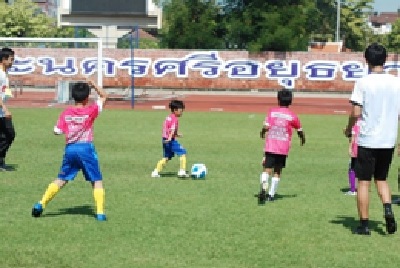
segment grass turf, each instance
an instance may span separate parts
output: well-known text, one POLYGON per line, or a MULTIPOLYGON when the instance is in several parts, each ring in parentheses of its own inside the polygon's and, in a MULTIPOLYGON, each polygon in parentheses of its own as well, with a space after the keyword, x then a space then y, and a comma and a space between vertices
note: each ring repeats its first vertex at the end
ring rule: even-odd
MULTIPOLYGON (((95 127, 95 141, 105 182, 107 222, 95 222, 92 191, 81 175, 63 189, 47 207, 42 218, 32 218, 30 214, 32 205, 39 200, 47 186, 57 174, 63 153, 64 139, 51 134, 60 109, 13 109, 13 115, 17 136, 8 156, 8 163, 16 165, 17 171, 0 173, 0 238, 0 253, 1 267, 225 267, 348 267, 354 265, 362 267, 396 267, 400 259, 398 252, 399 234, 385 235, 383 211, 373 186, 371 190, 370 216, 372 232, 371 237, 351 235, 351 229, 358 225, 355 197, 342 194, 348 188, 347 171, 349 158, 347 154, 348 140, 343 137, 342 130, 347 121, 346 116, 300 115, 307 138, 306 146, 300 148, 298 138, 294 135, 292 149, 278 189, 279 198, 276 202, 258 206, 254 194, 258 193, 263 143, 258 134, 264 118, 264 114, 230 113, 206 113, 186 112, 180 121, 180 129, 184 136, 180 141, 188 151, 188 168, 195 162, 205 163, 209 171, 206 180, 181 180, 172 175, 151 179, 150 174, 161 155, 161 125, 167 111, 106 111, 99 117, 95 127)), ((399 157, 395 157, 389 176, 393 193, 398 196, 396 176, 399 157)), ((179 159, 173 159, 165 169, 165 174, 175 174, 179 166, 179 159)), ((400 209, 394 205, 395 216, 400 216, 400 209)))

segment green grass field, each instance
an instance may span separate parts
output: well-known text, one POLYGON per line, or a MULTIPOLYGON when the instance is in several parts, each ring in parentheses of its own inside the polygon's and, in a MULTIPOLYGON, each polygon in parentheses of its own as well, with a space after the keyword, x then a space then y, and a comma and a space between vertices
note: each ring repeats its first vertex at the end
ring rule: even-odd
MULTIPOLYGON (((188 151, 188 168, 195 162, 205 163, 209 171, 206 180, 179 180, 174 175, 152 180, 150 174, 161 155, 160 132, 167 111, 105 111, 97 121, 95 129, 95 142, 101 164, 106 190, 106 202, 107 222, 95 222, 91 188, 80 175, 57 195, 47 207, 42 218, 31 218, 31 206, 39 200, 47 186, 57 175, 63 151, 64 138, 53 136, 52 129, 60 109, 12 109, 17 136, 8 156, 8 163, 18 165, 17 171, 0 173, 0 267, 58 267, 80 267, 85 268, 114 267, 351 267, 398 267, 400 260, 399 250, 400 234, 385 235, 383 212, 374 187, 371 191, 370 219, 373 232, 370 237, 352 235, 350 230, 358 224, 355 197, 344 195, 342 191, 347 190, 348 142, 341 134, 348 118, 342 115, 330 116, 300 115, 307 138, 306 146, 300 148, 298 138, 294 134, 293 145, 278 191, 280 198, 276 202, 258 206, 254 195, 258 192, 263 144, 259 134, 264 114, 195 112, 186 112, 180 121, 180 129, 184 136, 180 141, 188 151)), ((397 183, 398 156, 395 158, 390 174, 390 182, 394 195, 398 196, 397 183)), ((165 173, 175 173, 179 165, 178 159, 173 159, 165 169, 165 173)), ((400 220, 400 208, 395 204, 394 212, 400 220)))

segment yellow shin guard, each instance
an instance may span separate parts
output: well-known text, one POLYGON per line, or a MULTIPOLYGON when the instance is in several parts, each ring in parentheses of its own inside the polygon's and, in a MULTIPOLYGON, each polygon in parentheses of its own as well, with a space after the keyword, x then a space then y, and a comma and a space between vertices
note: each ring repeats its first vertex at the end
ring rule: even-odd
POLYGON ((97 213, 95 214, 104 214, 104 210, 105 194, 105 190, 102 188, 95 188, 93 191, 94 198, 96 206, 96 209, 97 213))
POLYGON ((159 172, 163 171, 162 170, 165 166, 167 162, 167 160, 168 159, 164 158, 162 159, 157 163, 156 170, 159 172))
POLYGON ((186 155, 182 155, 180 158, 180 169, 182 170, 186 170, 186 155))
POLYGON ((58 192, 60 189, 60 187, 56 184, 53 182, 51 183, 50 183, 42 198, 40 202, 41 205, 42 203, 43 208, 45 208, 47 204, 51 201, 58 192))

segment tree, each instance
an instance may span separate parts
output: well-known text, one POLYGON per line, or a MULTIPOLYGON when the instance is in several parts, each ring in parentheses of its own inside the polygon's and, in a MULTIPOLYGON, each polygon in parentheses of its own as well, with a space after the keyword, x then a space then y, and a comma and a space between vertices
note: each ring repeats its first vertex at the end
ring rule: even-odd
POLYGON ((306 27, 313 18, 311 15, 315 10, 315 5, 313 0, 297 0, 293 1, 285 0, 272 0, 268 1, 262 0, 231 0, 228 5, 230 12, 227 16, 227 37, 231 47, 243 49, 247 49, 250 51, 267 51, 265 50, 281 51, 306 50, 309 40, 310 33, 306 27))
MULTIPOLYGON (((158 49, 159 47, 159 41, 157 40, 148 39, 144 38, 140 38, 138 43, 139 49, 158 49)), ((132 48, 132 47, 136 48, 134 43, 136 42, 134 41, 132 41, 129 35, 129 34, 126 35, 118 39, 117 48, 126 49, 132 48)))
POLYGON ((311 41, 334 41, 335 37, 336 17, 336 9, 337 7, 335 1, 329 0, 318 0, 315 4, 315 8, 310 11, 310 16, 313 18, 307 26, 311 35, 311 41))
POLYGON ((333 41, 336 34, 337 8, 337 1, 341 1, 340 18, 340 38, 345 40, 346 47, 356 51, 363 50, 370 34, 370 30, 367 25, 367 16, 372 9, 371 5, 374 0, 244 0, 228 0, 227 5, 222 8, 217 6, 213 0, 152 0, 164 8, 163 36, 162 46, 172 48, 184 48, 217 49, 221 48, 236 49, 245 49, 251 51, 283 51, 306 50, 309 42, 313 40, 320 41, 333 41))
POLYGON ((363 51, 367 45, 367 37, 371 29, 367 26, 368 16, 372 10, 372 4, 375 0, 348 0, 343 4, 343 8, 341 10, 341 32, 345 42, 346 47, 356 51, 363 51))
POLYGON ((333 41, 336 34, 337 15, 338 1, 341 1, 340 16, 340 39, 344 39, 346 47, 356 51, 359 51, 364 49, 369 36, 371 35, 371 31, 368 27, 367 23, 367 19, 372 10, 372 4, 375 0, 316 0, 316 9, 315 16, 317 19, 311 27, 312 36, 316 36, 320 38, 324 41, 333 41))
POLYGON ((392 30, 387 36, 387 43, 385 44, 388 50, 391 52, 399 53, 400 49, 400 19, 398 19, 392 26, 392 30))
MULTIPOLYGON (((0 2, 0 36, 7 37, 75 37, 75 29, 72 27, 63 27, 57 28, 55 19, 49 17, 41 11, 38 5, 29 0, 20 0, 15 2, 12 4, 8 4, 4 2, 0 2)), ((79 29, 81 37, 86 37, 91 35, 86 29, 79 29)), ((73 46, 74 44, 70 43, 68 44, 53 44, 50 46, 73 46)))
POLYGON ((163 28, 161 31, 161 46, 169 48, 192 49, 217 49, 225 47, 223 36, 223 25, 222 18, 219 13, 220 9, 214 4, 214 1, 190 0, 172 0, 164 4, 164 19, 163 28))
POLYGON ((28 37, 45 37, 54 36, 56 32, 55 22, 51 19, 41 12, 40 8, 34 2, 27 0, 20 0, 11 5, 7 4, 4 2, 0 3, 0 35, 6 37, 19 37, 23 36, 28 37))

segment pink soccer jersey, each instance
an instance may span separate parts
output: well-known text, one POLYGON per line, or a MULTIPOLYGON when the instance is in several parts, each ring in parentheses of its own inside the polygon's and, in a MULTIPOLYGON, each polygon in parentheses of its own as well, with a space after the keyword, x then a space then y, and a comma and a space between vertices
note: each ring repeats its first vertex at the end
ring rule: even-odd
POLYGON ((358 146, 357 141, 358 143, 358 136, 360 132, 360 124, 361 120, 359 118, 354 126, 353 126, 351 131, 352 137, 354 137, 351 142, 351 157, 353 158, 357 157, 358 146))
POLYGON ((291 142, 293 130, 293 128, 297 130, 301 130, 301 124, 299 119, 296 114, 295 114, 286 107, 279 107, 275 108, 271 108, 268 113, 265 120, 265 124, 268 128, 265 143, 265 152, 267 152, 282 155, 288 155, 291 146, 291 142))
POLYGON ((94 121, 102 110, 102 103, 98 101, 94 103, 85 107, 70 107, 63 111, 60 116, 54 129, 57 134, 65 134, 67 144, 81 142, 93 142, 93 125, 94 121))
POLYGON ((172 131, 173 133, 172 138, 174 139, 176 136, 178 132, 178 126, 179 124, 178 119, 175 114, 171 113, 173 114, 168 115, 165 120, 163 124, 162 137, 167 139, 169 136, 172 131))

